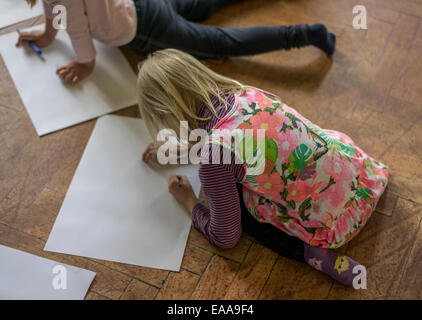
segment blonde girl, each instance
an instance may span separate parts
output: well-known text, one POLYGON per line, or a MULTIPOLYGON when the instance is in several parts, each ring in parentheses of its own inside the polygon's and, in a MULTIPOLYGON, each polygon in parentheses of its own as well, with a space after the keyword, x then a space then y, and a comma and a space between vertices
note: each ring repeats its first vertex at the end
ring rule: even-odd
MULTIPOLYGON (((209 202, 209 208, 198 202, 186 177, 174 175, 169 178, 169 192, 182 203, 191 215, 193 225, 214 245, 224 248, 234 247, 241 236, 242 230, 266 246, 283 256, 307 263, 345 285, 351 285, 355 276, 352 269, 359 264, 347 256, 339 255, 330 249, 339 248, 355 237, 366 224, 387 184, 388 174, 386 166, 367 155, 346 135, 337 131, 322 129, 285 104, 274 94, 238 82, 213 72, 190 55, 174 49, 155 51, 142 65, 139 72, 139 104, 140 112, 154 140, 160 129, 169 127, 178 131, 175 125, 180 121, 188 121, 190 130, 201 128, 210 133, 210 141, 203 146, 199 174, 203 190, 209 202), (254 140, 254 155, 265 163, 263 171, 257 172, 243 157, 242 144, 231 143, 230 139, 214 139, 212 134, 216 129, 236 130, 252 129, 253 134, 241 142, 254 140), (264 138, 254 134, 259 129, 266 131, 264 138), (264 148, 260 147, 259 140, 265 139, 264 148), (222 148, 231 152, 220 152, 222 148)), ((142 156, 147 163, 156 156, 155 149, 150 146, 142 156)))

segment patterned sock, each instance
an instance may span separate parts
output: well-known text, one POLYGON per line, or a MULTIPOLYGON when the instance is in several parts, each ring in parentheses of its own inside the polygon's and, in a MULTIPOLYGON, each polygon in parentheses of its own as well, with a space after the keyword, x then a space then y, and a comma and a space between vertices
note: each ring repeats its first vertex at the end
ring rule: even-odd
POLYGON ((329 249, 312 246, 305 243, 304 246, 304 254, 305 262, 316 269, 321 271, 342 284, 348 286, 353 286, 353 279, 358 275, 353 273, 353 269, 356 265, 360 265, 359 263, 348 257, 343 255, 340 255, 333 251, 329 249))
POLYGON ((334 52, 335 48, 336 37, 333 33, 329 33, 326 28, 323 24, 315 24, 307 27, 307 31, 308 31, 307 35, 309 43, 314 46, 319 48, 327 54, 327 56, 331 56, 334 52))

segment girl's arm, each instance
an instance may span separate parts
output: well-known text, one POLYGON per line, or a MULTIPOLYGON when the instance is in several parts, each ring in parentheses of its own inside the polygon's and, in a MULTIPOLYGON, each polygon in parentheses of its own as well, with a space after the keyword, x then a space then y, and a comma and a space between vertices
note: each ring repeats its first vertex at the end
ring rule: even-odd
MULTIPOLYGON (((46 21, 44 30, 35 30, 28 32, 21 32, 19 36, 18 40, 16 44, 18 47, 23 45, 24 41, 30 41, 34 42, 37 46, 41 48, 46 47, 51 44, 54 40, 57 34, 57 30, 53 26, 53 19, 45 17, 46 21)), ((46 7, 43 8, 46 10, 46 7)))
MULTIPOLYGON (((86 12, 85 5, 83 0, 59 0, 55 1, 49 0, 43 0, 43 2, 46 19, 53 21, 54 17, 53 10, 55 5, 61 5, 66 8, 67 20, 66 32, 68 33, 71 43, 76 55, 76 61, 79 63, 87 63, 92 62, 95 58, 96 54, 89 28, 89 21, 86 12)), ((57 32, 51 22, 48 27, 51 32, 57 32)))
POLYGON ((49 18, 46 17, 45 30, 45 34, 48 39, 52 42, 56 37, 58 30, 53 27, 53 19, 49 18))
POLYGON ((54 19, 53 10, 55 4, 63 5, 66 9, 67 15, 67 28, 66 30, 70 38, 76 56, 75 60, 71 61, 66 65, 61 67, 57 70, 57 74, 62 81, 67 84, 75 84, 79 82, 90 75, 94 69, 96 53, 89 27, 88 15, 86 15, 85 4, 83 0, 71 0, 49 1, 45 0, 43 1, 47 19, 54 19))
POLYGON ((245 173, 244 165, 235 163, 235 156, 231 153, 231 164, 204 164, 200 166, 199 174, 203 190, 209 202, 210 209, 199 203, 194 206, 191 216, 194 227, 200 230, 211 243, 223 248, 230 248, 235 246, 239 240, 242 232, 241 223, 241 214, 240 201, 237 189, 236 182, 242 180, 245 173))

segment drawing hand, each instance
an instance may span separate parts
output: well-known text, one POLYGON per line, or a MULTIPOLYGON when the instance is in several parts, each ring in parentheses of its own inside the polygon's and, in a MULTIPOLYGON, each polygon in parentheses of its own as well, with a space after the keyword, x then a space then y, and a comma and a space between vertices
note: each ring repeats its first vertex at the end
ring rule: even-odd
POLYGON ((90 75, 94 69, 95 63, 95 59, 91 62, 87 63, 80 63, 76 61, 73 61, 66 65, 57 69, 56 73, 59 77, 65 84, 69 84, 74 85, 78 83, 90 75))
POLYGON ((147 148, 144 152, 142 156, 142 161, 146 162, 144 163, 152 162, 157 163, 157 150, 154 144, 152 143, 150 143, 147 148))
POLYGON ((20 32, 18 40, 15 46, 19 47, 23 45, 26 40, 31 41, 40 48, 46 47, 46 46, 50 45, 54 38, 50 37, 47 33, 42 30, 33 30, 35 31, 27 32, 20 32))
POLYGON ((187 177, 180 175, 172 174, 168 181, 168 185, 169 191, 174 197, 178 201, 184 206, 189 213, 192 212, 193 207, 198 203, 198 200, 187 177))

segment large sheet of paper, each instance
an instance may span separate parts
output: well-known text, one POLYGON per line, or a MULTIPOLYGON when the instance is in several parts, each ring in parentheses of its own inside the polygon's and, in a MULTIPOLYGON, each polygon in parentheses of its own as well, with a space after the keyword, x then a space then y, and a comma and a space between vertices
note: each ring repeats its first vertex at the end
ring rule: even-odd
POLYGON ((74 59, 74 53, 68 36, 65 31, 59 31, 56 40, 48 47, 43 49, 44 61, 26 45, 22 48, 16 48, 17 33, 6 34, 0 37, 0 52, 39 136, 49 133, 83 122, 137 103, 136 92, 136 76, 123 55, 118 48, 107 47, 98 42, 94 42, 97 52, 96 63, 94 71, 89 77, 74 87, 63 85, 56 73, 57 67, 65 65, 74 59))
POLYGON ((34 7, 30 7, 25 0, 0 0, 0 29, 20 22, 40 15, 43 13, 42 0, 38 1, 34 7))
POLYGON ((179 271, 191 223, 189 215, 168 192, 168 177, 172 172, 187 175, 197 194, 199 190, 198 167, 189 165, 175 168, 170 166, 151 166, 141 162, 141 155, 151 140, 142 119, 107 115, 98 120, 78 167, 46 244, 45 250, 162 269, 179 271))
POLYGON ((94 272, 54 261, 21 251, 0 245, 0 300, 83 300, 95 276, 94 272))

